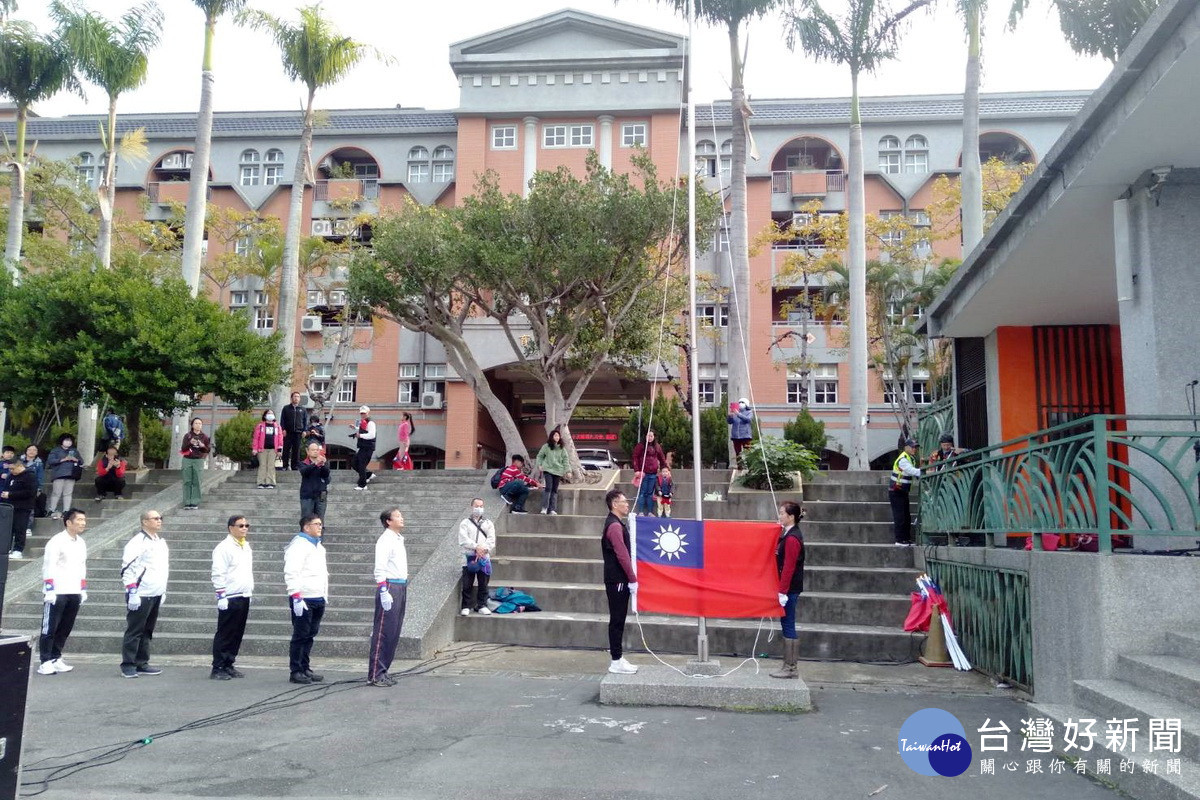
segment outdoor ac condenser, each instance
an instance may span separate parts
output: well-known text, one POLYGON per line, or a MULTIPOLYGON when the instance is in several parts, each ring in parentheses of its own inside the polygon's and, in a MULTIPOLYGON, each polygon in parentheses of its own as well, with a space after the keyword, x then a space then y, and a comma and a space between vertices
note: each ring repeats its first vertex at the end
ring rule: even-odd
POLYGON ((427 391, 422 394, 420 405, 422 409, 431 410, 439 410, 443 408, 443 398, 440 392, 427 391))

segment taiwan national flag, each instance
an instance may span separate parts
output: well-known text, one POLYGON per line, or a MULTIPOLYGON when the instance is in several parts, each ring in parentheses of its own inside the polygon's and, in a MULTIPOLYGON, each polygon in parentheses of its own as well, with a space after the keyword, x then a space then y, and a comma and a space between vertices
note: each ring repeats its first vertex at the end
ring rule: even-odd
POLYGON ((781 528, 775 523, 735 521, 701 521, 673 518, 631 517, 632 556, 637 576, 636 610, 698 617, 737 618, 781 617, 783 612, 778 602, 778 576, 774 555, 781 528))

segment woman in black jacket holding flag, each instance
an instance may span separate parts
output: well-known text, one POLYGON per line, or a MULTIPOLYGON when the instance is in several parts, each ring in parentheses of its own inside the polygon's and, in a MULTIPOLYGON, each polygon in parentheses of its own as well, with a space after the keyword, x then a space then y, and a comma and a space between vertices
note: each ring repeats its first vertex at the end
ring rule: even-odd
POLYGON ((805 559, 802 533, 798 525, 803 515, 802 508, 795 501, 783 501, 779 507, 778 521, 782 529, 776 550, 776 563, 779 576, 778 599, 784 611, 781 623, 783 642, 783 663, 779 671, 770 673, 771 677, 785 679, 798 679, 798 638, 795 626, 799 597, 803 590, 804 564, 805 559))

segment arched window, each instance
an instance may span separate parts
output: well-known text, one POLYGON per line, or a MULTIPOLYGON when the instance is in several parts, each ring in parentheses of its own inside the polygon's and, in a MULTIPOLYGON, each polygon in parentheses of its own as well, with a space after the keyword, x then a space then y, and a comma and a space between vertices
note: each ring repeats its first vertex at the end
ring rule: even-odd
POLYGON ((731 173, 733 147, 731 138, 723 141, 720 147, 720 167, 722 172, 726 174, 731 173))
POLYGON ((928 140, 923 135, 911 135, 905 140, 904 157, 904 172, 920 174, 929 172, 928 159, 928 140))
POLYGON ((246 149, 241 153, 240 160, 241 165, 239 183, 243 186, 255 186, 260 184, 261 174, 260 159, 260 155, 258 151, 254 149, 246 149))
POLYGON ((888 135, 881 138, 879 142, 879 172, 886 174, 898 174, 901 170, 901 148, 900 141, 897 137, 888 135))
POLYGON ((277 185, 282 182, 283 172, 283 153, 281 149, 273 148, 266 152, 265 159, 266 164, 264 168, 264 185, 277 185))
POLYGON ((411 148, 408 154, 408 183, 422 183, 429 182, 431 176, 428 149, 422 146, 416 146, 411 148))
POLYGON ((702 140, 697 142, 696 147, 696 167, 697 171, 701 176, 714 177, 717 175, 717 147, 714 142, 707 140, 702 140))
POLYGON ((273 148, 266 152, 265 159, 266 163, 281 163, 283 160, 283 153, 281 149, 273 148))
POLYGON ((78 163, 76 170, 80 181, 84 186, 95 187, 97 178, 97 169, 94 155, 89 152, 80 152, 77 156, 78 163))
POLYGON ((243 151, 240 158, 240 162, 244 164, 249 163, 259 163, 260 159, 260 156, 258 151, 254 149, 248 149, 243 151))
POLYGON ((448 183, 454 179, 454 151, 448 146, 442 145, 433 150, 432 181, 435 183, 448 183))

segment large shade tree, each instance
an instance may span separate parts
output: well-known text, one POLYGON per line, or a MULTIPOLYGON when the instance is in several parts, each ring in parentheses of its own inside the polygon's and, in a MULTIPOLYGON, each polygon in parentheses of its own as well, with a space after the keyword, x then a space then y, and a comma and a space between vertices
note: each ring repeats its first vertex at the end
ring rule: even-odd
POLYGON ((50 98, 65 89, 78 89, 70 54, 60 40, 39 34, 30 24, 18 22, 0 23, 0 96, 10 96, 16 107, 16 136, 15 147, 8 160, 13 176, 4 254, 4 261, 10 273, 16 276, 20 259, 24 226, 24 202, 26 178, 26 137, 28 117, 33 104, 50 98))
POLYGON ((293 381, 292 369, 295 361, 295 342, 299 296, 299 270, 302 212, 306 185, 313 177, 311 162, 315 101, 318 90, 336 83, 348 75, 353 68, 375 52, 369 46, 341 34, 323 13, 320 4, 299 8, 299 22, 290 22, 258 10, 246 10, 238 17, 245 24, 267 32, 280 50, 284 72, 290 79, 301 82, 308 89, 301 136, 291 188, 279 289, 278 330, 282 335, 280 342, 288 369, 288 378, 273 390, 270 401, 273 408, 284 405, 293 381))
POLYGON ((866 274, 866 228, 864 162, 858 78, 864 73, 872 73, 885 61, 895 57, 902 22, 910 15, 931 4, 933 0, 914 0, 897 11, 891 11, 886 0, 849 0, 841 14, 835 15, 827 11, 818 0, 801 0, 799 11, 790 13, 789 45, 797 45, 814 58, 846 65, 850 69, 851 87, 849 166, 847 201, 849 232, 848 242, 849 346, 850 393, 850 441, 849 466, 852 470, 867 469, 867 366, 868 360, 866 274))

